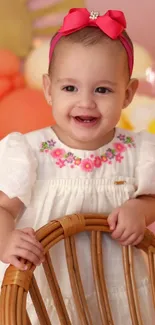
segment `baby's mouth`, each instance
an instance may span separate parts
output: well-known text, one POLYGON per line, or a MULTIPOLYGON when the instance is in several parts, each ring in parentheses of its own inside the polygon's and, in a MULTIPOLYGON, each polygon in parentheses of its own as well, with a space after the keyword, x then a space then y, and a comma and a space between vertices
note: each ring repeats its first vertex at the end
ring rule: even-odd
POLYGON ((98 119, 98 117, 88 116, 75 116, 74 119, 78 122, 84 124, 82 123, 94 124, 98 119))

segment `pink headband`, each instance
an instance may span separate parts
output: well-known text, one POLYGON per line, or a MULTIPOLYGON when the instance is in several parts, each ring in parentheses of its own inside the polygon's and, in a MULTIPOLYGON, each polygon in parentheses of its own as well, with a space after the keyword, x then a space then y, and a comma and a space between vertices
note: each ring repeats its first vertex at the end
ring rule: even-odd
POLYGON ((89 11, 85 8, 74 8, 69 11, 69 13, 65 16, 63 24, 56 35, 52 40, 50 45, 49 60, 51 61, 52 56, 55 46, 62 36, 65 36, 71 34, 88 26, 92 26, 100 28, 103 32, 113 40, 118 39, 120 40, 126 51, 128 58, 128 60, 130 75, 132 74, 134 59, 133 49, 129 41, 122 33, 126 27, 126 21, 123 12, 115 10, 110 10, 104 15, 100 16, 98 12, 93 12, 89 13, 89 11))

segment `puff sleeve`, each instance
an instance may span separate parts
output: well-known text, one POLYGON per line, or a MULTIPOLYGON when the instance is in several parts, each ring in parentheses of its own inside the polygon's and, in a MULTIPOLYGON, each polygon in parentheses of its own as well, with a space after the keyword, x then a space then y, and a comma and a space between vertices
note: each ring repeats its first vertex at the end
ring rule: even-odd
POLYGON ((34 153, 31 147, 28 143, 24 135, 17 133, 11 133, 0 141, 0 191, 4 192, 10 199, 17 197, 23 202, 26 207, 30 204, 32 188, 36 180, 37 161, 35 157, 34 153))
POLYGON ((155 136, 146 132, 140 132, 138 135, 137 153, 136 162, 136 167, 135 171, 136 183, 137 189, 135 193, 135 197, 139 196, 140 195, 155 195, 155 136))

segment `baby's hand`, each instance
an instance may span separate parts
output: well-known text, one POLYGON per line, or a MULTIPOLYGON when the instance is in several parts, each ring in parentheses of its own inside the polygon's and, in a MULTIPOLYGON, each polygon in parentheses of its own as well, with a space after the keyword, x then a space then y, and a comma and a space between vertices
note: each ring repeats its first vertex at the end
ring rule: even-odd
POLYGON ((108 223, 112 232, 112 238, 117 240, 120 244, 125 246, 128 245, 138 245, 142 240, 143 239, 146 227, 146 218, 143 207, 140 200, 138 199, 134 199, 126 202, 120 207, 116 209, 109 215, 108 219, 108 223))
POLYGON ((34 230, 31 228, 25 228, 19 230, 17 229, 12 231, 3 243, 0 248, 0 260, 5 263, 14 265, 16 267, 21 270, 26 270, 26 267, 19 258, 22 258, 27 260, 31 262, 35 265, 39 265, 40 263, 44 261, 43 248, 41 244, 36 240, 34 230))

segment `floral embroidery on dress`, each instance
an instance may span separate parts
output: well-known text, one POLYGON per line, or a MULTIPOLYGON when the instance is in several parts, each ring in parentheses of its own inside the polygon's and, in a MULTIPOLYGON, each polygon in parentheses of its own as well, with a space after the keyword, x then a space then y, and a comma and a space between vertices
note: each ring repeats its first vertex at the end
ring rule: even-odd
POLYGON ((108 164, 112 164, 113 161, 116 161, 117 163, 121 163, 124 158, 124 154, 127 149, 130 148, 135 148, 135 144, 133 138, 122 134, 118 134, 117 139, 119 140, 111 144, 111 148, 106 149, 100 156, 95 156, 94 154, 90 154, 89 158, 82 159, 82 158, 75 155, 74 153, 65 151, 65 149, 57 147, 57 142, 52 139, 45 142, 42 142, 41 145, 40 152, 43 152, 50 155, 54 160, 55 158, 56 165, 60 168, 64 168, 62 167, 68 166, 71 168, 79 167, 84 171, 88 172, 92 172, 95 169, 100 168, 103 164, 107 163, 108 164))

